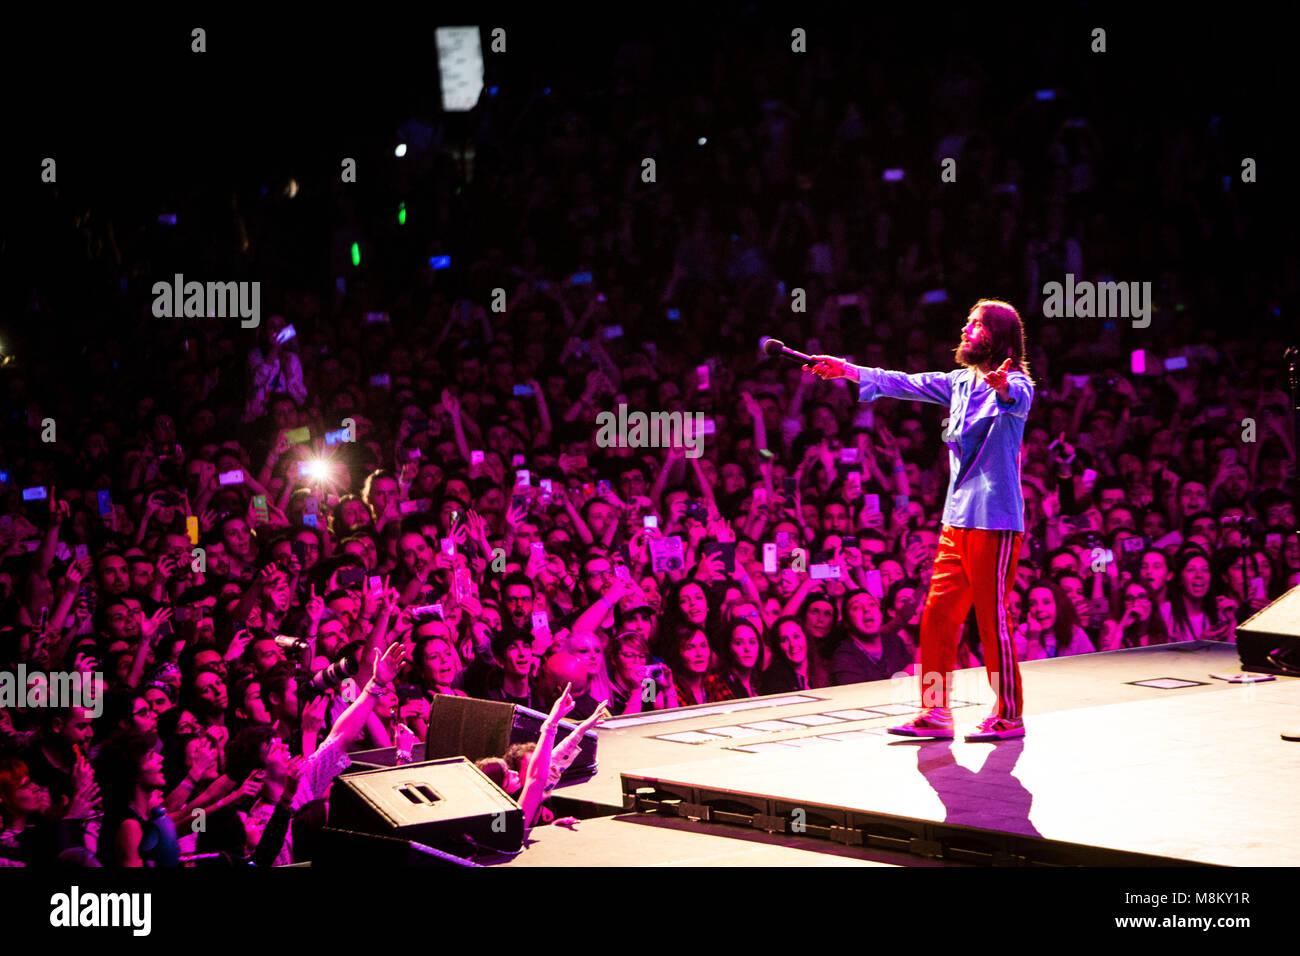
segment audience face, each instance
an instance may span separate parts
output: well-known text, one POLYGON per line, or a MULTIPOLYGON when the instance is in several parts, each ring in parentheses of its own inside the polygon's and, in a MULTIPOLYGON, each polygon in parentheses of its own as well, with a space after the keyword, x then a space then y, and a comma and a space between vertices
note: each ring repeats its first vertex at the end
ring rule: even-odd
POLYGON ((1123 593, 1123 608, 1125 612, 1130 612, 1137 622, 1144 622, 1150 618, 1152 611, 1152 605, 1146 589, 1139 584, 1135 582, 1125 586, 1123 593))
POLYGON ((1023 601, 1021 594, 1018 590, 1014 589, 1008 592, 1008 613, 1011 624, 1014 627, 1018 625, 1022 619, 1023 601))
POLYGON ((1143 555, 1139 569, 1139 577, 1153 593, 1158 595, 1163 594, 1165 589, 1172 577, 1168 561, 1162 552, 1150 551, 1143 555))
POLYGON ((226 686, 220 675, 213 672, 200 673, 195 680, 195 693, 199 705, 207 714, 212 716, 224 714, 228 705, 227 692, 226 686))
POLYGON ((504 602, 508 617, 515 626, 531 628, 531 615, 534 604, 534 598, 532 588, 522 584, 512 584, 505 587, 504 602))
POLYGON ((708 670, 711 657, 711 652, 707 637, 702 630, 697 630, 681 644, 680 656, 684 670, 687 675, 695 677, 702 677, 708 670))
POLYGON ((593 557, 585 563, 583 569, 583 582, 588 596, 593 602, 603 596, 612 588, 615 577, 613 565, 607 558, 599 557, 593 557))
POLYGON ((807 660, 807 638, 802 627, 795 621, 786 621, 781 623, 778 629, 778 645, 782 653, 790 664, 795 667, 801 666, 807 660))
POLYGON ((1194 556, 1184 566, 1181 576, 1181 584, 1184 595, 1193 600, 1198 602, 1203 599, 1209 590, 1211 579, 1209 562, 1202 556, 1194 556))
POLYGON ((1083 581, 1076 575, 1064 575, 1058 578, 1058 584, 1061 590, 1071 602, 1080 618, 1087 618, 1087 599, 1085 595, 1083 581))
POLYGON ((399 492, 397 482, 390 478, 382 477, 374 480, 371 484, 369 491, 368 503, 376 520, 380 519, 389 512, 390 508, 395 511, 399 492))
POLYGON ((522 640, 511 644, 505 649, 502 664, 506 674, 510 677, 517 679, 526 678, 530 672, 533 660, 533 656, 530 646, 522 640))
POLYGON ((593 634, 578 634, 571 638, 569 644, 570 652, 586 667, 588 675, 595 678, 601 673, 604 667, 603 655, 599 641, 593 634))
POLYGON ((708 604, 703 590, 699 585, 692 583, 681 589, 678 596, 681 612, 687 621, 697 626, 704 625, 708 614, 708 604))
POLYGON ((1204 484, 1194 481, 1187 481, 1179 488, 1178 503, 1180 514, 1186 516, 1207 509, 1207 489, 1204 484))
POLYGON ((435 638, 426 642, 424 646, 423 671, 422 675, 427 686, 449 687, 458 673, 456 654, 449 640, 442 638, 435 638))
POLYGON ((250 650, 258 675, 263 676, 274 666, 287 660, 283 650, 273 638, 260 638, 253 641, 250 646, 250 650))
POLYGON ((70 708, 67 716, 56 718, 52 725, 56 739, 62 743, 68 752, 74 747, 85 749, 92 739, 94 732, 94 713, 90 709, 75 706, 70 708))
POLYGON ((424 536, 416 533, 407 533, 400 536, 398 543, 398 555, 404 570, 409 578, 414 578, 418 577, 434 564, 434 553, 427 540, 424 536))
POLYGON ((261 684, 257 681, 249 681, 244 688, 240 702, 239 709, 246 720, 255 724, 271 724, 271 718, 263 698, 261 684))
POLYGON ((222 526, 222 540, 229 555, 242 561, 252 560, 254 553, 251 534, 247 523, 241 518, 234 518, 225 522, 222 526))
POLYGON ((626 687, 638 687, 647 662, 647 656, 644 651, 638 648, 634 642, 627 641, 616 652, 615 670, 617 680, 626 687))
POLYGON ((825 600, 818 600, 809 604, 805 613, 805 623, 806 633, 815 640, 822 642, 828 638, 834 622, 834 609, 830 602, 825 600))
POLYGON ((99 590, 108 595, 123 595, 130 589, 130 581, 128 565, 124 558, 114 555, 106 555, 98 560, 96 567, 99 590))
POLYGON ((1057 608, 1055 598, 1051 590, 1044 587, 1036 587, 1031 589, 1028 595, 1028 615, 1045 631, 1051 630, 1055 627, 1057 615, 1057 608))
POLYGON ((875 597, 865 592, 860 592, 850 599, 845 609, 846 621, 853 636, 862 639, 871 639, 879 635, 882 619, 879 603, 875 597))
POLYGON ((743 671, 755 669, 761 661, 761 643, 758 634, 753 627, 747 624, 740 624, 732 628, 729 642, 730 656, 736 667, 743 671))

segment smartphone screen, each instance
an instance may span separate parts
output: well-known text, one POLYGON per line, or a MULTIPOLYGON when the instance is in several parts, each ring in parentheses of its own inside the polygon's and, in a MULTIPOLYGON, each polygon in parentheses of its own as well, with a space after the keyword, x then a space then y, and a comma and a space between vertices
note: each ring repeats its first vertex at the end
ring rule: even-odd
POLYGON ((866 573, 867 591, 879 600, 883 599, 884 595, 881 573, 879 570, 871 570, 866 573))
POLYGON ((769 575, 778 573, 778 546, 773 543, 765 543, 763 546, 763 565, 764 573, 769 575))
POLYGON ((219 485, 224 486, 241 484, 245 481, 243 470, 234 470, 222 473, 218 476, 219 480, 219 485))

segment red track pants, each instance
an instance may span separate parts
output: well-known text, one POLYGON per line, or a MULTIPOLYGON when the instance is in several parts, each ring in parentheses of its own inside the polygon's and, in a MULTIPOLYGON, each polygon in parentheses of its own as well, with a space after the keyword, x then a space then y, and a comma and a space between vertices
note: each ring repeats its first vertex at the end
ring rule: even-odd
POLYGON ((1023 532, 944 527, 940 535, 931 584, 921 623, 921 696, 923 708, 951 706, 952 677, 961 627, 974 602, 986 669, 997 701, 995 715, 1005 718, 1022 717, 1022 686, 1014 650, 1008 610, 1008 596, 1015 579, 1023 532))

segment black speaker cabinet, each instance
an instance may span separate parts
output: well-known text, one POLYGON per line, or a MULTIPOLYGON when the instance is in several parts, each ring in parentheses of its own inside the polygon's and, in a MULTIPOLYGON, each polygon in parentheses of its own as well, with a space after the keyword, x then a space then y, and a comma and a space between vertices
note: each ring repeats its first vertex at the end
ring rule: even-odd
POLYGON ((337 778, 330 793, 329 827, 408 840, 451 853, 467 853, 479 848, 510 852, 521 848, 524 829, 523 813, 517 804, 466 758, 457 757, 345 774, 337 778))
POLYGON ((432 700, 426 744, 426 760, 443 757, 462 756, 474 761, 487 757, 502 757, 512 741, 516 704, 476 699, 476 698, 436 695, 432 700))
POLYGON ((1237 626, 1236 640, 1242 669, 1267 673, 1300 674, 1300 586, 1297 586, 1237 626))
MULTIPOLYGON (((546 714, 516 704, 442 695, 433 698, 424 756, 428 759, 453 756, 463 756, 473 761, 492 756, 502 756, 512 743, 537 742, 546 714)), ((591 729, 585 733, 577 756, 561 777, 563 784, 588 779, 597 772, 597 733, 591 729)), ((576 728, 576 724, 561 720, 556 736, 557 744, 576 728)), ((378 752, 366 752, 378 760, 378 752)), ((352 759, 357 760, 363 756, 355 753, 352 759)))

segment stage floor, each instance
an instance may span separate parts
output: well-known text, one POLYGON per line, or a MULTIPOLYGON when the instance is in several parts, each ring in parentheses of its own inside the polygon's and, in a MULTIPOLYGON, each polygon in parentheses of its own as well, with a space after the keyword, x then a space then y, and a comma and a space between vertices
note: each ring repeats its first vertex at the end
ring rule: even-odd
POLYGON ((805 867, 952 865, 946 863, 921 861, 905 853, 860 847, 833 846, 825 841, 791 835, 744 831, 726 824, 706 823, 641 814, 627 814, 579 821, 573 830, 552 826, 534 828, 525 851, 512 858, 479 858, 480 864, 519 867, 586 866, 805 867))
MULTIPOLYGON (((944 841, 957 827, 1005 837, 1002 863, 1026 859, 1025 846, 1055 846, 1046 856, 1061 862, 1177 862, 1225 865, 1300 865, 1300 746, 1280 740, 1281 730, 1300 727, 1300 681, 1284 677, 1258 684, 1229 684, 1208 675, 1239 672, 1235 646, 1193 642, 1024 664, 1027 738, 995 744, 965 744, 959 734, 987 715, 992 697, 982 670, 957 673, 957 741, 923 741, 886 735, 883 729, 915 711, 916 681, 878 682, 617 719, 600 729, 599 772, 592 780, 557 791, 557 796, 630 811, 636 789, 651 787, 690 803, 716 801, 723 790, 781 817, 800 805, 816 820, 830 807, 908 823, 898 832, 914 851, 945 854, 944 841), (1175 687, 1143 686, 1134 682, 1164 679, 1183 684, 1175 687), (918 823, 934 826, 918 841, 918 823)), ((645 865, 692 852, 684 845, 671 850, 655 834, 625 863, 645 865)), ((678 826, 712 834, 754 833, 716 822, 730 818, 714 813, 710 824, 676 820, 678 826)), ((826 853, 837 849, 836 843, 821 841, 826 853)))

